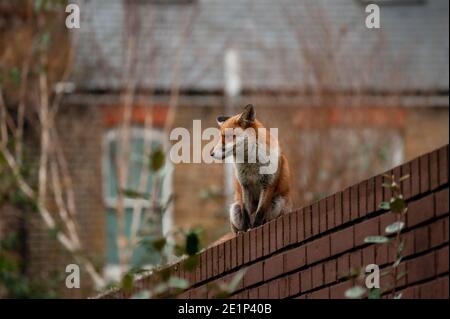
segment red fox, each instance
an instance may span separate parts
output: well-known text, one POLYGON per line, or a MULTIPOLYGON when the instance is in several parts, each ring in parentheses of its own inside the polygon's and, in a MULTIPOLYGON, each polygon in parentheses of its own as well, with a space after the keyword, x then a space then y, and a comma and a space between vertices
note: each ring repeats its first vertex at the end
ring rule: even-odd
POLYGON ((217 159, 225 159, 232 156, 234 160, 235 173, 234 180, 235 202, 230 206, 229 215, 231 228, 234 233, 246 231, 250 228, 256 227, 286 212, 291 209, 290 190, 290 173, 287 159, 281 152, 277 141, 270 133, 255 117, 255 111, 252 105, 247 105, 242 113, 229 117, 220 115, 216 120, 220 128, 222 140, 211 150, 211 156, 217 159), (267 168, 268 164, 275 168, 264 173, 263 168, 267 168), (269 159, 265 161, 266 150, 269 150, 269 159), (243 156, 238 152, 243 149, 243 156), (233 131, 233 137, 228 135, 233 131))

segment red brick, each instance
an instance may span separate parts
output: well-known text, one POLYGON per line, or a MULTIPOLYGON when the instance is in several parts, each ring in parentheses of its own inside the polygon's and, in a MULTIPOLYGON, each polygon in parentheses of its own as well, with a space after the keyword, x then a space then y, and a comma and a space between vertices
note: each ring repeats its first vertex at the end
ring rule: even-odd
POLYGON ((414 236, 415 244, 414 242, 415 248, 415 253, 419 253, 428 249, 429 245, 429 237, 428 228, 429 227, 425 226, 414 231, 414 236))
POLYGON ((251 288, 248 292, 249 296, 249 299, 258 299, 258 288, 254 288, 252 290, 251 288))
POLYGON ((414 286, 413 287, 409 287, 401 291, 402 297, 402 299, 420 299, 419 288, 414 286))
POLYGON ((305 246, 301 246, 296 248, 295 248, 288 251, 284 254, 285 261, 284 265, 285 267, 285 271, 288 272, 304 266, 306 263, 306 251, 305 246))
POLYGON ((294 244, 298 242, 297 235, 297 217, 298 213, 296 212, 289 214, 289 219, 290 231, 289 229, 290 236, 290 240, 289 244, 294 244))
POLYGON ((375 262, 375 245, 373 245, 366 247, 362 252, 363 261, 363 265, 366 266, 370 264, 374 264, 375 262))
POLYGON ((305 238, 305 227, 304 216, 304 212, 305 211, 301 210, 296 214, 297 216, 297 240, 298 242, 302 242, 305 238))
POLYGON ((330 297, 330 289, 329 287, 325 287, 325 288, 320 289, 309 294, 308 299, 329 299, 330 297))
POLYGON ((448 155, 449 151, 449 147, 447 144, 446 146, 438 150, 439 164, 439 179, 440 185, 442 185, 448 183, 448 168, 449 160, 448 155))
POLYGON ((447 217, 444 221, 444 232, 445 232, 444 236, 444 240, 448 242, 449 240, 449 220, 447 217))
POLYGON ((282 274, 284 270, 283 267, 284 256, 283 254, 279 254, 265 260, 264 263, 264 281, 266 281, 282 274))
POLYGON ((348 276, 350 269, 350 259, 348 254, 344 254, 346 255, 340 256, 337 260, 337 273, 338 279, 344 278, 348 276))
POLYGON ((226 243, 225 241, 225 266, 224 271, 227 271, 231 269, 231 242, 229 239, 226 243))
POLYGON ((342 196, 342 222, 345 223, 349 221, 350 219, 350 188, 347 188, 343 191, 342 196))
MULTIPOLYGON (((382 187, 383 189, 383 199, 384 201, 388 201, 390 200, 392 196, 392 192, 391 192, 390 188, 382 187)), ((386 175, 391 176, 393 175, 393 170, 389 170, 382 175, 386 175)), ((385 183, 389 183, 389 180, 387 179, 383 176, 383 182, 385 183)))
POLYGON ((230 241, 230 251, 231 265, 230 269, 236 268, 237 264, 237 245, 236 247, 237 241, 237 237, 233 237, 230 241))
POLYGON ((269 295, 269 285, 267 284, 261 285, 263 286, 258 287, 258 298, 261 299, 268 299, 269 295))
POLYGON ((289 286, 289 295, 292 296, 297 294, 300 293, 300 275, 299 273, 295 273, 290 275, 286 278, 288 278, 289 286))
POLYGON ((447 276, 440 279, 442 282, 443 288, 444 286, 443 297, 445 299, 449 299, 449 277, 447 276))
POLYGON ((245 288, 253 285, 263 281, 263 262, 259 262, 255 264, 250 266, 246 269, 245 274, 243 278, 243 287, 245 288))
POLYGON ((219 248, 218 246, 214 246, 213 248, 212 246, 213 255, 212 259, 213 267, 213 276, 215 276, 219 274, 219 248))
POLYGON ((324 283, 324 275, 323 264, 319 264, 311 268, 312 283, 312 287, 313 289, 323 285, 324 283))
POLYGON ((213 252, 212 248, 206 250, 207 260, 207 278, 211 278, 213 275, 213 252))
POLYGON ((444 290, 448 290, 448 286, 444 288, 444 281, 440 279, 439 279, 420 285, 420 298, 423 299, 444 299, 445 294, 444 290))
POLYGON ((300 273, 300 281, 301 291, 302 293, 311 289, 312 282, 311 269, 312 268, 309 268, 301 272, 300 273))
POLYGON ((243 234, 243 262, 244 264, 249 262, 250 260, 250 235, 251 231, 248 231, 243 234))
POLYGON ((436 189, 439 185, 439 171, 438 154, 437 152, 433 152, 429 155, 430 175, 430 187, 432 190, 436 189))
POLYGON ((283 246, 288 246, 290 242, 290 216, 287 214, 286 214, 282 216, 283 222, 283 246))
POLYGON ((348 289, 352 287, 351 281, 346 281, 330 287, 330 299, 345 299, 345 293, 348 289))
POLYGON ((362 254, 360 250, 359 250, 352 252, 350 255, 350 268, 358 268, 362 267, 362 254))
POLYGON ((238 299, 249 299, 249 295, 247 290, 243 291, 237 294, 236 297, 238 299))
POLYGON ((326 200, 326 207, 327 225, 327 229, 331 229, 334 228, 335 224, 335 220, 334 203, 334 196, 328 196, 326 200))
POLYGON ((331 255, 335 255, 343 252, 353 248, 354 246, 354 240, 353 227, 349 227, 347 228, 342 230, 331 234, 331 240, 330 238, 331 244, 331 255))
POLYGON ((383 194, 383 189, 382 185, 383 181, 383 177, 379 175, 375 177, 375 209, 378 210, 379 208, 380 203, 384 201, 383 194))
POLYGON ((371 178, 367 180, 366 185, 366 190, 367 200, 366 198, 367 206, 367 212, 368 214, 373 212, 375 211, 377 206, 375 202, 375 179, 373 178, 371 178))
POLYGON ((364 243, 364 239, 368 236, 372 236, 380 234, 379 227, 379 217, 375 217, 368 220, 362 222, 354 226, 355 234, 355 246, 363 245, 364 243))
POLYGON ((326 202, 325 200, 321 200, 318 204, 319 204, 319 232, 322 233, 326 231, 327 229, 327 219, 326 202))
POLYGON ((325 284, 328 284, 336 281, 337 279, 337 264, 335 259, 329 261, 324 264, 324 277, 325 284))
POLYGON ((388 261, 388 245, 386 244, 379 244, 381 245, 376 245, 376 264, 381 265, 379 266, 386 264, 388 261))
POLYGON ((276 252, 276 220, 272 220, 269 224, 270 226, 270 253, 273 253, 275 250, 276 252))
POLYGON ((278 280, 274 280, 274 281, 269 282, 268 293, 268 299, 279 299, 279 284, 278 280))
POLYGON ((358 185, 359 203, 359 216, 365 216, 367 213, 367 183, 365 180, 358 185))
POLYGON ((401 166, 401 173, 402 177, 408 175, 410 177, 401 182, 400 187, 401 187, 401 191, 405 199, 409 199, 411 196, 411 170, 410 163, 407 163, 401 166))
POLYGON ((439 216, 444 214, 449 213, 449 190, 450 189, 446 188, 434 194, 435 198, 436 208, 436 215, 439 216))
POLYGON ((312 204, 312 211, 311 215, 312 225, 312 235, 316 235, 319 234, 320 230, 320 220, 318 203, 317 202, 312 204))
POLYGON ((283 246, 283 222, 282 218, 277 218, 276 221, 276 244, 277 250, 282 248, 283 246))
POLYGON ((408 227, 411 227, 432 218, 434 215, 434 204, 433 193, 423 198, 413 202, 408 205, 407 219, 407 223, 408 227))
POLYGON ((330 239, 329 235, 324 237, 320 238, 308 244, 307 243, 306 249, 307 259, 307 263, 310 264, 330 256, 330 239))
POLYGON ((334 209, 335 219, 335 225, 337 226, 341 225, 343 221, 342 212, 342 194, 343 193, 339 192, 335 194, 334 199, 335 211, 334 209))
POLYGON ((263 246, 264 242, 263 237, 263 226, 261 226, 256 229, 256 258, 259 258, 263 256, 263 246))
POLYGON ((289 294, 289 283, 286 276, 281 278, 277 279, 279 288, 279 298, 282 299, 287 298, 289 294))
POLYGON ((411 196, 413 197, 419 194, 420 192, 420 175, 419 162, 419 158, 415 159, 411 162, 411 196))
POLYGON ((205 251, 200 254, 201 271, 201 275, 200 280, 203 281, 207 279, 207 251, 205 251))
POLYGON ((436 251, 436 270, 438 275, 449 271, 449 247, 448 245, 436 251))
POLYGON ((303 210, 304 214, 304 233, 305 239, 308 239, 312 234, 312 222, 311 211, 311 207, 309 206, 303 210))
POLYGON ((351 220, 354 220, 358 218, 360 214, 359 213, 359 194, 358 185, 355 185, 351 187, 350 192, 350 211, 351 209, 350 216, 351 220))
POLYGON ((407 264, 408 280, 408 284, 410 284, 426 279, 433 277, 435 274, 436 269, 435 264, 435 259, 434 252, 432 252, 427 254, 408 261, 407 264))
POLYGON ((419 158, 420 176, 420 190, 422 193, 426 192, 430 190, 430 184, 429 167, 429 163, 428 154, 425 154, 419 158))
POLYGON ((237 265, 239 266, 243 264, 244 246, 243 234, 239 234, 236 238, 236 257, 237 265))
POLYGON ((439 220, 429 225, 430 243, 430 247, 435 247, 443 243, 445 239, 444 220, 439 220))
POLYGON ((403 254, 404 256, 408 256, 414 254, 415 250, 414 243, 414 232, 403 233, 402 237, 405 242, 405 244, 403 254))
POLYGON ((257 239, 256 237, 257 233, 256 229, 252 229, 249 231, 248 232, 250 235, 249 240, 250 238, 250 261, 252 261, 256 259, 257 251, 257 239))
POLYGON ((270 254, 270 235, 271 237, 270 229, 271 223, 267 223, 263 225, 263 252, 264 256, 270 254))

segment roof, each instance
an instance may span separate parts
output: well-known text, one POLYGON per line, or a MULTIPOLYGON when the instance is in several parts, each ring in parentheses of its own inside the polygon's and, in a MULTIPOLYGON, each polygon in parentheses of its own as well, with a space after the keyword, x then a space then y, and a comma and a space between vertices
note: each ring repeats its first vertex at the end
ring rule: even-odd
POLYGON ((449 80, 449 2, 445 0, 431 0, 395 5, 381 5, 381 29, 366 29, 365 24, 365 0, 278 0, 195 0, 182 4, 156 4, 151 1, 135 0, 137 15, 127 20, 127 8, 122 0, 97 0, 85 2, 81 10, 81 27, 78 31, 76 62, 74 79, 82 90, 117 90, 123 88, 126 81, 126 45, 131 38, 125 30, 126 20, 138 26, 132 33, 137 36, 135 61, 138 89, 170 90, 175 80, 183 91, 216 91, 224 88, 224 54, 230 47, 237 51, 240 58, 242 87, 246 90, 314 90, 318 88, 354 91, 359 90, 378 91, 439 92, 448 94, 449 80))

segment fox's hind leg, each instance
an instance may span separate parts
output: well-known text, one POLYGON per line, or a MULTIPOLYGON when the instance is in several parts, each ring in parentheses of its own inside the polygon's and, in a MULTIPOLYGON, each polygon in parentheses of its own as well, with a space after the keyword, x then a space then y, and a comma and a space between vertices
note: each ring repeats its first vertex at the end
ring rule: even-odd
POLYGON ((241 205, 241 204, 237 202, 236 202, 231 205, 229 213, 230 215, 230 222, 232 230, 235 233, 246 231, 250 226, 250 222, 248 214, 244 207, 243 209, 241 205))

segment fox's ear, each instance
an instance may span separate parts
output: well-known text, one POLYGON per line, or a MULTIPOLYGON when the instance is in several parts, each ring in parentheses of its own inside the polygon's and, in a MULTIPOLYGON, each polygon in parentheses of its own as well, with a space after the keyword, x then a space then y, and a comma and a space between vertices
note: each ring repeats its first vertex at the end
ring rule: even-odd
POLYGON ((249 104, 245 107, 245 108, 239 119, 239 122, 242 126, 246 127, 251 124, 255 121, 255 111, 253 105, 249 104))
POLYGON ((230 118, 229 116, 218 116, 216 120, 219 126, 223 124, 226 120, 230 118))

